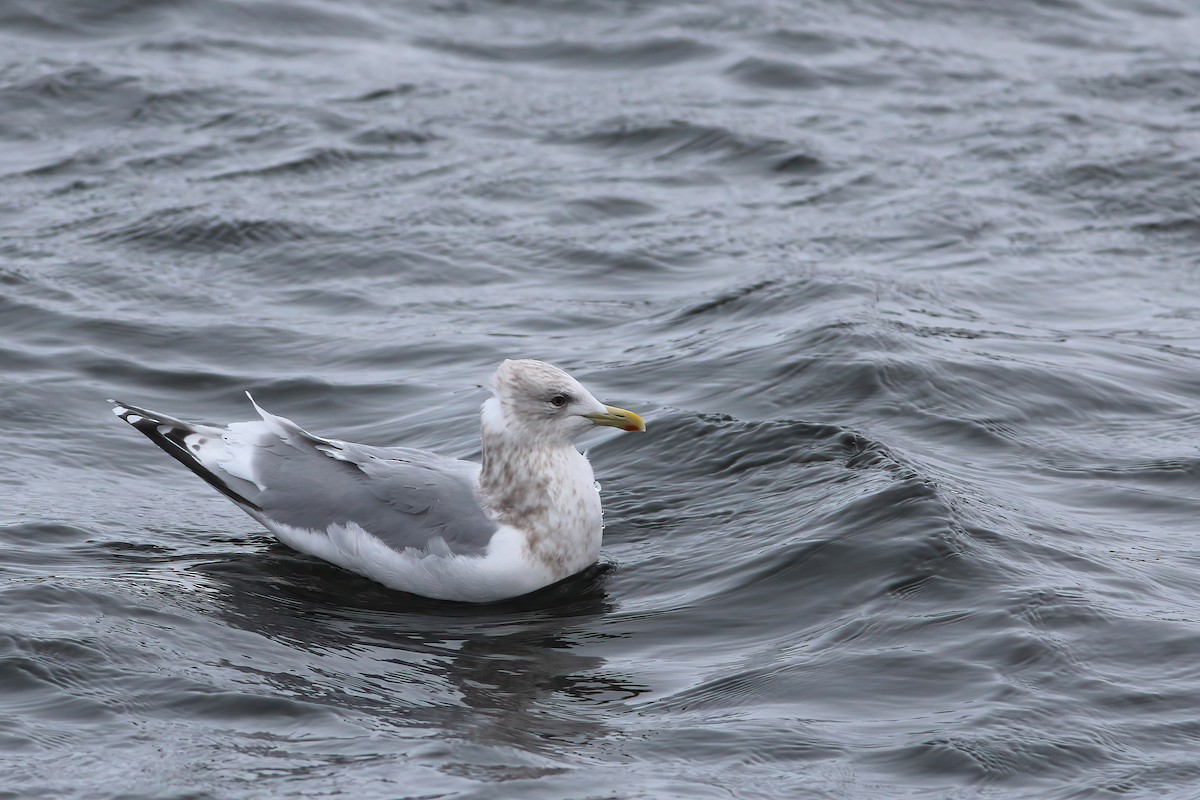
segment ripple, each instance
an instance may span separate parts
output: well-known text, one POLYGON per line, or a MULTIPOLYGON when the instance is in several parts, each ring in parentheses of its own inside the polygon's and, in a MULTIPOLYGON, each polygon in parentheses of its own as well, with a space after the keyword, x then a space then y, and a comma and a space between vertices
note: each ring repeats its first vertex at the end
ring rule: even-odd
POLYGON ((1103 75, 1065 80, 1064 84, 1068 91, 1088 97, 1107 99, 1127 103, 1137 103, 1149 101, 1183 104, 1187 107, 1193 107, 1200 94, 1200 70, 1182 65, 1157 65, 1103 75))
POLYGON ((149 250, 175 250, 199 252, 211 252, 278 245, 283 243, 306 240, 323 235, 319 229, 311 225, 277 220, 227 219, 196 214, 192 208, 173 208, 153 213, 129 224, 92 234, 92 238, 98 241, 130 245, 149 250))
POLYGON ((350 139, 356 144, 370 146, 394 146, 425 145, 440 140, 438 136, 425 132, 403 128, 384 128, 374 128, 357 133, 350 139))
POLYGON ((1078 774, 1085 770, 1099 771, 1123 759, 1102 743, 1084 736, 1065 733, 1056 737, 1031 736, 1019 730, 991 736, 960 736, 935 739, 879 757, 882 762, 890 760, 933 775, 958 774, 980 780, 993 780, 1023 776, 1027 779, 1046 774, 1078 774))
POLYGON ((133 76, 110 73, 91 64, 79 64, 47 72, 25 80, 5 86, 0 92, 0 102, 10 106, 39 101, 97 106, 130 95, 129 87, 139 84, 133 76))
POLYGON ((621 119, 611 121, 592 131, 548 137, 550 142, 606 150, 614 150, 643 155, 666 162, 698 159, 721 165, 745 167, 771 173, 808 173, 820 171, 823 167, 821 160, 804 149, 780 140, 742 135, 723 128, 678 121, 662 124, 641 123, 630 120, 621 119))
POLYGON ((492 45, 451 40, 421 40, 423 46, 484 61, 525 63, 544 63, 578 69, 627 70, 651 69, 715 57, 721 49, 687 38, 654 38, 641 41, 600 44, 584 42, 554 41, 527 44, 505 45, 492 45))
POLYGON ((373 90, 362 94, 352 98, 351 102, 368 103, 384 100, 406 97, 419 89, 416 84, 408 83, 400 83, 395 85, 373 90))
POLYGON ((157 53, 220 56, 232 53, 272 57, 303 57, 308 53, 308 49, 295 43, 269 42, 259 39, 218 36, 194 32, 190 32, 180 36, 167 35, 160 39, 153 39, 139 45, 139 49, 151 53, 157 53))
POLYGON ((892 76, 859 67, 847 67, 816 69, 792 62, 752 57, 740 61, 726 70, 725 74, 746 85, 767 89, 798 90, 811 90, 829 86, 855 87, 874 86, 884 86, 893 80, 892 76))
POLYGON ((795 29, 779 28, 760 35, 759 40, 779 50, 794 56, 799 55, 815 56, 826 55, 841 50, 845 46, 840 37, 827 32, 795 29))
POLYGON ((652 215, 657 212, 656 206, 630 198, 609 196, 570 200, 565 208, 555 214, 555 219, 580 223, 588 223, 614 219, 630 219, 652 215))
POLYGON ((726 70, 726 74, 745 84, 767 89, 811 89, 829 84, 828 79, 816 71, 798 64, 758 58, 749 58, 741 61, 726 70))
POLYGON ((1182 188, 1188 180, 1200 180, 1200 157, 1170 148, 1136 153, 1119 152, 1108 158, 1077 161, 1053 168, 1031 181, 1031 187, 1061 199, 1080 213, 1125 225, 1147 234, 1194 234, 1200 214, 1193 195, 1182 188))
POLYGON ((148 94, 137 77, 106 70, 86 63, 46 70, 44 64, 38 74, 0 86, 0 130, 6 137, 17 138, 46 135, 60 136, 64 127, 74 131, 80 125, 90 131, 99 122, 111 123, 132 118, 132 111, 147 102, 148 94))
POLYGON ((318 725, 325 721, 337 720, 338 715, 330 709, 318 704, 287 697, 269 696, 253 693, 215 690, 207 687, 173 692, 161 699, 161 711, 174 718, 212 721, 227 725, 250 722, 257 726, 263 725, 266 719, 273 718, 289 726, 318 725))
POLYGON ((303 177, 320 172, 343 171, 364 163, 391 161, 403 158, 402 154, 392 151, 369 150, 322 147, 312 149, 304 154, 265 166, 232 170, 209 176, 208 180, 212 181, 290 176, 303 177))

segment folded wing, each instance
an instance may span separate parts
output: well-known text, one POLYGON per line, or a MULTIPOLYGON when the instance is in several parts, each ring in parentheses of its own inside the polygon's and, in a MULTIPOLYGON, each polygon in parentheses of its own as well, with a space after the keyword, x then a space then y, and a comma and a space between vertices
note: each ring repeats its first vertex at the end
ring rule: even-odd
POLYGON ((497 527, 476 498, 479 465, 409 448, 375 448, 312 435, 288 419, 266 412, 255 404, 262 421, 235 423, 225 428, 195 425, 149 410, 118 404, 113 411, 269 528, 278 524, 324 536, 334 526, 356 525, 397 552, 412 549, 463 555, 483 555, 497 527))

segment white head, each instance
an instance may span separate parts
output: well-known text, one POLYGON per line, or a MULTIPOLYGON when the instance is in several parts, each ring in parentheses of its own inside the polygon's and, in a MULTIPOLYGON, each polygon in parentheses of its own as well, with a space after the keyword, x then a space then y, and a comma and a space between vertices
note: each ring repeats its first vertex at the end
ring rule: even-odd
POLYGON ((617 427, 629 431, 645 431, 645 425, 640 417, 632 412, 602 404, 576 380, 560 369, 539 360, 505 360, 493 376, 490 386, 493 396, 484 403, 482 416, 485 435, 501 435, 508 439, 534 444, 567 444, 583 432, 597 425, 617 427))

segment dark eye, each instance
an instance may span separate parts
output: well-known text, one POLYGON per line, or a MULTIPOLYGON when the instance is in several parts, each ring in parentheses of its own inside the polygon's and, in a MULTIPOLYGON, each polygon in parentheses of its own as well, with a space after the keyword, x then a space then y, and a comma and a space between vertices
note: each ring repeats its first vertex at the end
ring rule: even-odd
POLYGON ((557 408, 562 408, 568 403, 570 398, 566 395, 562 394, 557 394, 552 397, 549 402, 553 406, 557 408))

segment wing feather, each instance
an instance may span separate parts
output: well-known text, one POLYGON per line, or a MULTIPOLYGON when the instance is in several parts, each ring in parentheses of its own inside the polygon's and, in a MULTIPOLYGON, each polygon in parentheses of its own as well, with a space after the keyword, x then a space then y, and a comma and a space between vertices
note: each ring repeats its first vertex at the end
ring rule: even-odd
POLYGON ((483 555, 498 526, 481 505, 476 494, 479 465, 415 449, 371 447, 315 436, 283 417, 270 414, 255 405, 270 431, 258 443, 253 465, 257 481, 263 488, 256 500, 264 517, 294 527, 323 532, 332 525, 356 524, 395 550, 428 549, 432 540, 439 539, 455 555, 483 555))
POLYGON ((265 411, 250 398, 262 421, 235 423, 224 429, 187 423, 169 416, 121 403, 113 411, 269 528, 272 522, 324 536, 335 526, 357 525, 395 551, 413 549, 458 555, 483 555, 499 525, 483 509, 476 494, 480 465, 410 448, 377 448, 312 435, 292 421, 265 411))

